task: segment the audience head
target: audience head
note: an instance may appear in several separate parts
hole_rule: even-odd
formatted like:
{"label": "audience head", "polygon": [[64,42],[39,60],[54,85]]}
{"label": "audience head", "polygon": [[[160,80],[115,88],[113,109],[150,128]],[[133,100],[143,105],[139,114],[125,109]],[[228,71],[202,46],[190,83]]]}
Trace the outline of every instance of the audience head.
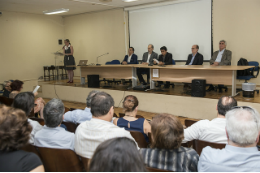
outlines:
{"label": "audience head", "polygon": [[53,98],[55,99],[50,100],[45,106],[43,110],[44,121],[46,126],[48,127],[52,127],[52,128],[56,127],[60,125],[63,119],[63,116],[65,109],[64,105],[61,100],[57,99]]}
{"label": "audience head", "polygon": [[132,95],[129,95],[125,97],[123,103],[123,107],[125,112],[133,112],[137,107],[139,103],[137,98],[136,97]]}
{"label": "audience head", "polygon": [[6,81],[3,83],[5,90],[9,91],[13,90],[11,88],[11,83],[13,82],[9,81]]}
{"label": "audience head", "polygon": [[92,172],[145,172],[146,170],[143,160],[137,149],[137,147],[134,141],[125,137],[118,137],[120,138],[116,138],[110,139],[100,144],[97,148],[91,160],[90,165],[89,171]]}
{"label": "audience head", "polygon": [[29,116],[31,111],[33,110],[34,106],[34,94],[31,92],[24,92],[17,94],[14,99],[12,107],[17,108],[22,110],[27,114],[25,115]]}
{"label": "audience head", "polygon": [[250,107],[241,106],[243,107],[236,106],[226,113],[226,128],[228,140],[241,147],[246,147],[253,144],[255,147],[259,139],[260,125],[260,120],[259,113],[254,109]]}
{"label": "audience head", "polygon": [[91,108],[91,101],[93,97],[93,96],[97,93],[101,91],[93,90],[92,90],[89,94],[86,100],[86,106],[89,108]]}
{"label": "audience head", "polygon": [[164,57],[167,53],[167,48],[164,46],[160,48],[161,53]]}
{"label": "audience head", "polygon": [[64,43],[66,46],[70,45],[70,40],[69,39],[65,39],[64,42]]}
{"label": "audience head", "polygon": [[199,46],[197,45],[193,45],[191,49],[192,50],[192,54],[196,54],[198,52],[199,48]]}
{"label": "audience head", "polygon": [[222,96],[219,100],[217,106],[217,110],[219,115],[225,116],[227,111],[229,111],[232,107],[237,106],[237,100],[236,102],[235,98],[227,96]]}
{"label": "audience head", "polygon": [[152,44],[149,44],[148,47],[148,51],[151,55],[152,51],[153,53],[154,47]]}
{"label": "audience head", "polygon": [[134,52],[134,48],[133,47],[129,47],[128,52],[129,55],[132,55]]}
{"label": "audience head", "polygon": [[11,86],[11,90],[14,91],[21,91],[22,87],[23,89],[23,85],[24,83],[23,82],[19,80],[16,80],[12,82],[10,86]]}
{"label": "audience head", "polygon": [[183,126],[180,121],[176,116],[168,114],[160,114],[156,116],[152,119],[151,126],[151,131],[152,139],[151,148],[168,149],[176,149],[180,147],[183,139],[184,139],[184,133]]}
{"label": "audience head", "polygon": [[226,48],[227,44],[228,43],[224,40],[221,40],[219,43],[219,47],[220,51],[221,51]]}
{"label": "audience head", "polygon": [[1,106],[0,109],[0,150],[3,151],[13,151],[19,149],[28,143],[28,142],[30,138],[30,134],[32,130],[32,128],[27,119],[25,112],[19,109],[11,108],[12,107]]}
{"label": "audience head", "polygon": [[108,94],[104,92],[99,92],[94,95],[91,101],[91,112],[94,118],[95,117],[100,117],[108,115],[111,116],[111,120],[112,119],[114,112],[114,101],[112,97]]}

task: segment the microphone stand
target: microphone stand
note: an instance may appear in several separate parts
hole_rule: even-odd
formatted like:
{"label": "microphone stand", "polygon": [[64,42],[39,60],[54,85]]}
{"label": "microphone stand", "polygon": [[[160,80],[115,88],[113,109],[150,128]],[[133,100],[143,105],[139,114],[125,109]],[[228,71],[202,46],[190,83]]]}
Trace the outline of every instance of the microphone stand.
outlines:
{"label": "microphone stand", "polygon": [[104,54],[103,54],[97,57],[97,62],[96,66],[100,66],[102,64],[98,64],[98,58],[108,54],[110,53],[106,53]]}

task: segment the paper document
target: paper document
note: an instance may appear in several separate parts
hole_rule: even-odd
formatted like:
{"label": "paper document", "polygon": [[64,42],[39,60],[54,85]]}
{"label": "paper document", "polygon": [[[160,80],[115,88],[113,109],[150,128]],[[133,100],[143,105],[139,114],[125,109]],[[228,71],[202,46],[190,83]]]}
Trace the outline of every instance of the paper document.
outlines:
{"label": "paper document", "polygon": [[153,69],[153,77],[159,77],[159,69]]}
{"label": "paper document", "polygon": [[159,61],[158,60],[154,58],[153,60],[157,62],[155,63],[159,63]]}
{"label": "paper document", "polygon": [[38,84],[33,91],[33,93],[37,92],[40,87]]}

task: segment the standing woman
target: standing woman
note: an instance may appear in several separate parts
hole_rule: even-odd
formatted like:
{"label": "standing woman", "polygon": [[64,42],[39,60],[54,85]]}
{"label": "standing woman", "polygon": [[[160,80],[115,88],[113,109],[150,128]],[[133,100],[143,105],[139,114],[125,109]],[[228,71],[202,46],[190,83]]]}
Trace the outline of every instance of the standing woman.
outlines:
{"label": "standing woman", "polygon": [[64,66],[65,70],[69,71],[68,72],[68,76],[69,80],[67,83],[73,83],[73,78],[74,74],[73,70],[77,69],[75,68],[77,67],[66,67],[70,65],[75,65],[75,60],[73,56],[74,51],[73,46],[71,46],[69,39],[65,39],[64,42],[65,46],[63,48],[63,52],[65,56],[64,57]]}

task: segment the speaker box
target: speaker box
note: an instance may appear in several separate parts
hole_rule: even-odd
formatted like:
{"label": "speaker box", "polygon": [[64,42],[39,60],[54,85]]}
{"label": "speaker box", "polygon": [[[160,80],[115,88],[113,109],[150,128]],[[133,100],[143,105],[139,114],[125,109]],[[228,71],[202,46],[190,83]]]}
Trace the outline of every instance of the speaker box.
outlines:
{"label": "speaker box", "polygon": [[196,97],[204,97],[206,94],[206,80],[199,79],[195,79],[191,81],[193,82],[192,83],[191,96]]}
{"label": "speaker box", "polygon": [[100,87],[99,76],[100,75],[87,75],[88,81],[88,87],[91,88],[99,88]]}

